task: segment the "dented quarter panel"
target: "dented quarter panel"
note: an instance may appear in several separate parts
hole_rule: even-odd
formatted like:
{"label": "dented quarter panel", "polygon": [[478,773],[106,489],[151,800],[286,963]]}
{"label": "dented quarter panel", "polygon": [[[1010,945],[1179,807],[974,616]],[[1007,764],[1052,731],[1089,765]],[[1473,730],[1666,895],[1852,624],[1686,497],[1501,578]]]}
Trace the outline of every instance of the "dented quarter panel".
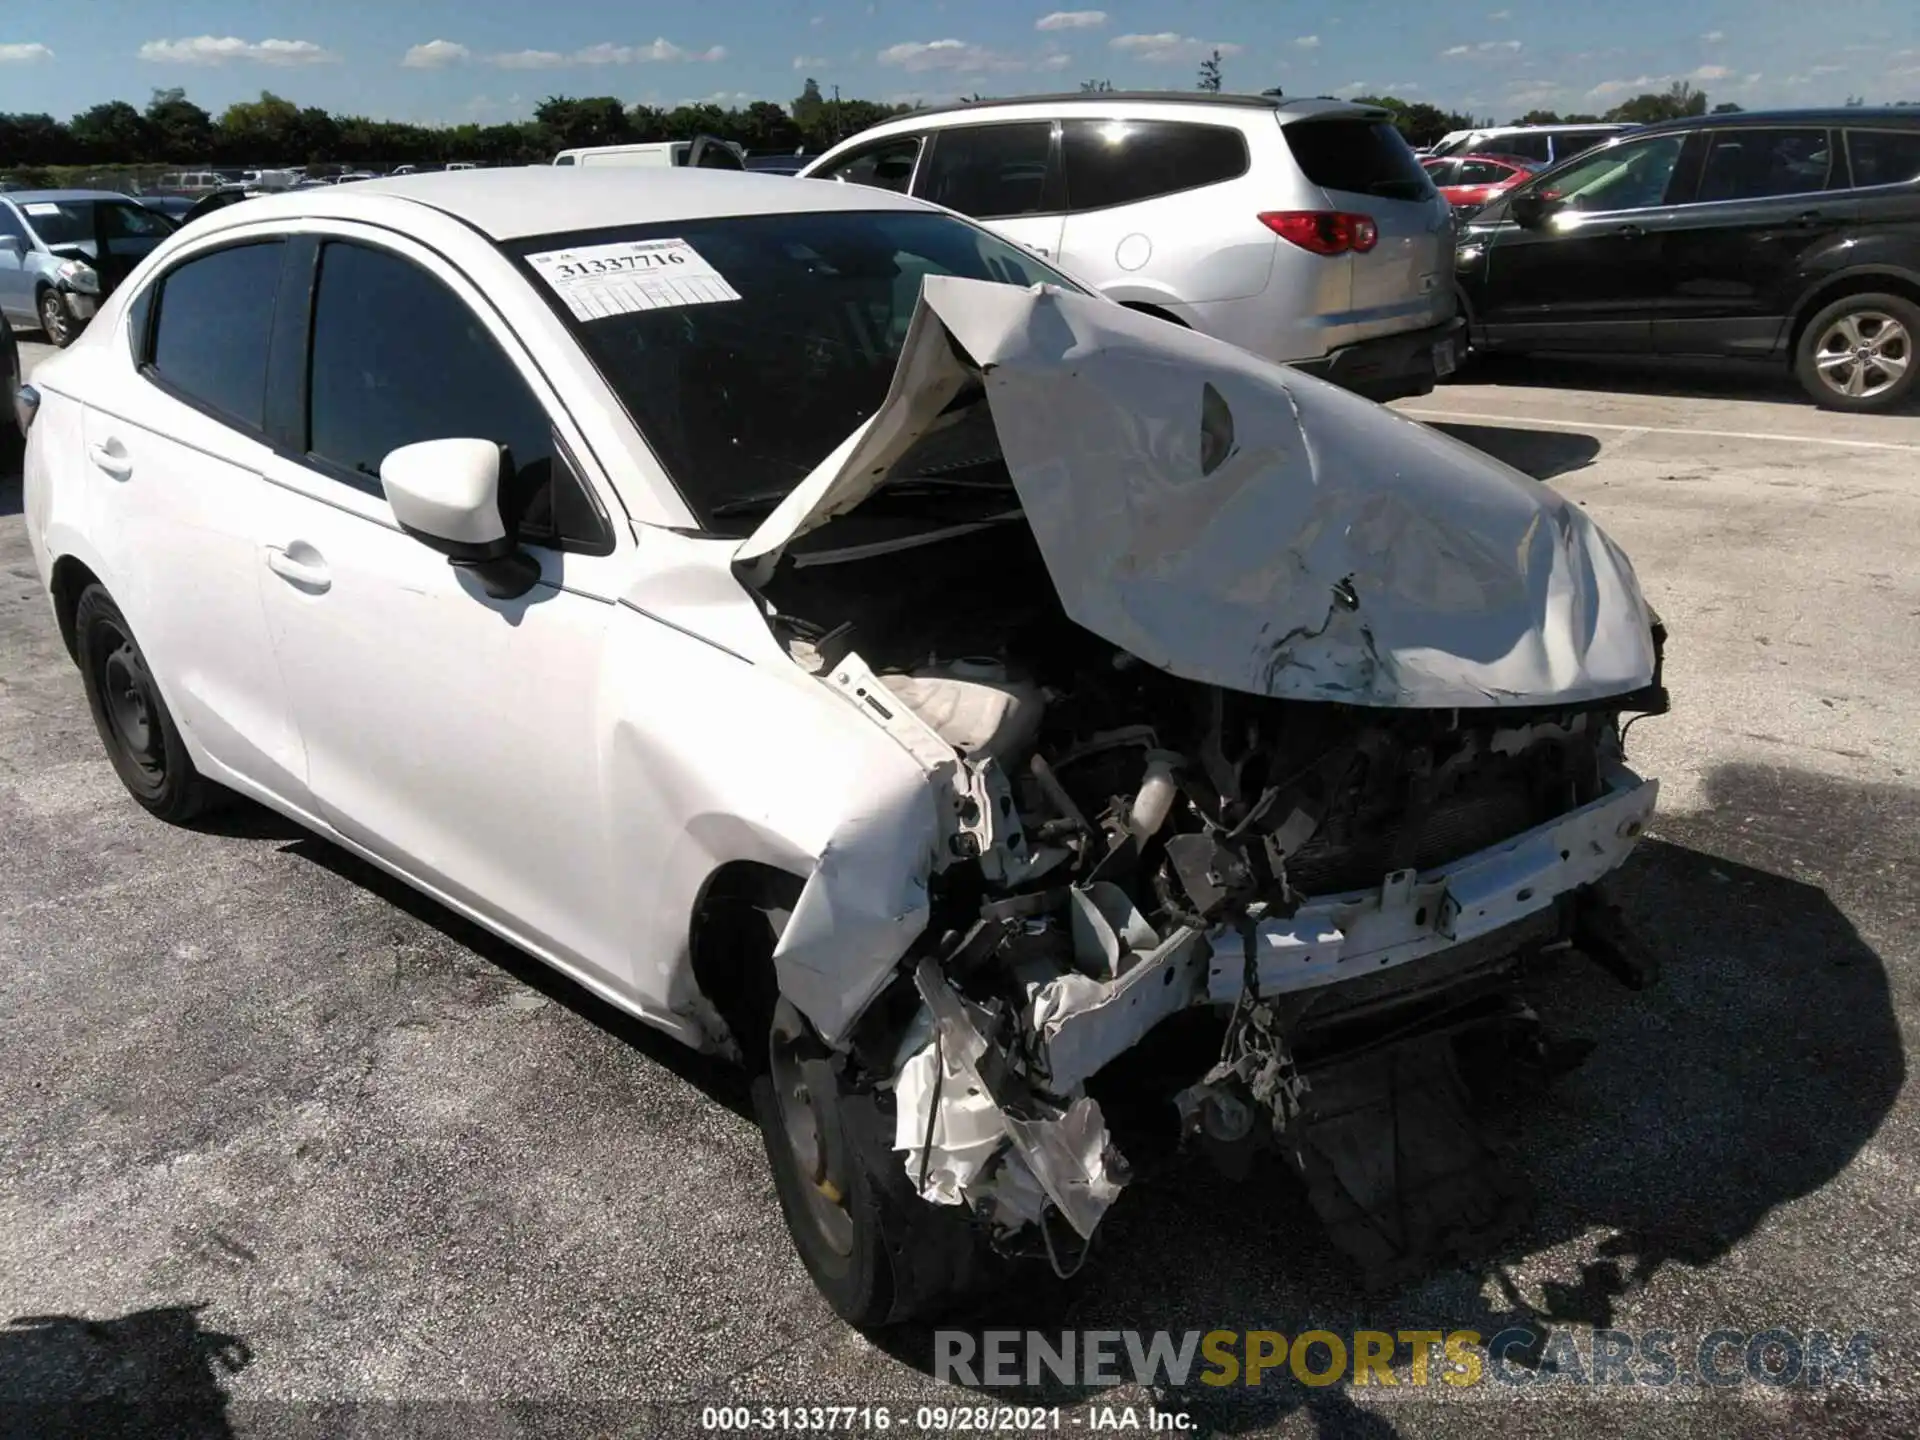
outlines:
{"label": "dented quarter panel", "polygon": [[763,566],[790,540],[860,502],[938,412],[915,393],[914,375],[940,405],[953,393],[949,336],[981,370],[1007,465],[1066,611],[1076,622],[1171,674],[1256,694],[1377,706],[1470,708],[1578,701],[1629,692],[1651,681],[1655,661],[1648,612],[1629,562],[1594,523],[1553,491],[1479,452],[1341,390],[1209,338],[1086,296],[929,276],[887,404],[741,546],[741,561]]}

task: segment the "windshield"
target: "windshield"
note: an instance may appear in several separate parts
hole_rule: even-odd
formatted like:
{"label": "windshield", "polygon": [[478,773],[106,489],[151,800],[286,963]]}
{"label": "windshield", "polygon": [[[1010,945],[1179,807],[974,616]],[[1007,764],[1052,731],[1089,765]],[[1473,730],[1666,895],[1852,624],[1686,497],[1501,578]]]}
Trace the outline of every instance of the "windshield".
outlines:
{"label": "windshield", "polygon": [[[538,238],[509,246],[570,328],[653,448],[704,528],[744,534],[880,405],[888,390],[924,276],[941,274],[1027,286],[1044,281],[1077,289],[1032,254],[952,216],[905,211],[796,213],[695,220]],[[578,275],[578,266],[616,266],[617,279]]]}
{"label": "windshield", "polygon": [[22,207],[34,231],[49,248],[65,245],[93,243],[98,237],[109,241],[131,239],[158,239],[171,231],[169,223],[155,212],[129,201],[62,200],[27,203]]}

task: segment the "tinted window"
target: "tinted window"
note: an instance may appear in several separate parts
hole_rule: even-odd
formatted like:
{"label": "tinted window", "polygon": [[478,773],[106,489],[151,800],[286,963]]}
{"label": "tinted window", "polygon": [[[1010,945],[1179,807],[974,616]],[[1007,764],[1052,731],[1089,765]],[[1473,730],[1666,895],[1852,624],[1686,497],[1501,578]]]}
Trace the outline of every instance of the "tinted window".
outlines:
{"label": "tinted window", "polygon": [[1797,129],[1733,130],[1713,133],[1696,198],[1700,201],[1738,200],[1817,192],[1826,188],[1833,166],[1834,155],[1829,132],[1824,129]]}
{"label": "tinted window", "polygon": [[1422,162],[1422,167],[1436,186],[1448,186],[1456,183],[1453,177],[1458,174],[1460,162],[1454,159],[1430,159]]}
{"label": "tinted window", "polygon": [[1852,181],[1855,187],[1905,183],[1920,179],[1920,130],[1900,131],[1876,131],[1856,130],[1847,132],[1847,144],[1852,167]]}
{"label": "tinted window", "polygon": [[904,193],[910,184],[921,146],[920,137],[909,136],[894,139],[871,147],[838,163],[814,177],[864,185]]}
{"label": "tinted window", "polygon": [[309,450],[315,457],[366,478],[377,492],[379,467],[387,454],[406,444],[445,438],[486,438],[505,446],[512,468],[504,511],[529,539],[527,521],[541,522],[551,509],[549,483],[555,474],[555,448],[548,416],[511,362],[473,311],[439,280],[405,259],[370,247],[334,242],[323,249],[313,320],[309,409]]}
{"label": "tinted window", "polygon": [[1067,208],[1072,211],[1085,211],[1138,202],[1244,176],[1250,163],[1243,133],[1230,127],[1163,121],[1088,120],[1066,122],[1063,141]]}
{"label": "tinted window", "polygon": [[48,247],[108,239],[157,239],[171,232],[170,223],[154,212],[128,202],[69,201],[34,203],[30,212],[33,228]]}
{"label": "tinted window", "polygon": [[1311,183],[1326,189],[1401,199],[1421,199],[1431,196],[1434,188],[1399,132],[1391,123],[1342,120],[1295,122],[1282,128],[1296,162]]}
{"label": "tinted window", "polygon": [[[1544,162],[1552,158],[1553,137],[1545,131],[1515,133],[1499,136],[1497,145],[1491,147],[1526,158]],[[1563,150],[1562,154],[1572,154],[1572,150]]]}
{"label": "tinted window", "polygon": [[1662,204],[1686,138],[1678,133],[1641,141],[1630,142],[1599,151],[1526,187],[1528,191],[1573,210],[1604,211],[1643,208]]}
{"label": "tinted window", "polygon": [[1460,163],[1458,178],[1451,183],[1466,186],[1497,184],[1514,173],[1511,167],[1493,161],[1479,160],[1467,160]]}
{"label": "tinted window", "polygon": [[1555,135],[1553,140],[1554,160],[1565,160],[1588,150],[1612,137],[1607,132],[1573,132]]}
{"label": "tinted window", "polygon": [[534,279],[643,432],[703,525],[744,535],[885,399],[925,275],[951,275],[1023,286],[1043,281],[1077,288],[1028,252],[953,217],[917,211],[803,213],[695,220],[514,242],[519,255],[583,245],[674,237],[684,240],[740,295],[740,300],[682,304],[579,321],[541,279]]}
{"label": "tinted window", "polygon": [[263,422],[267,361],[283,248],[278,241],[222,249],[190,260],[167,273],[161,284],[149,366],[150,372],[180,394],[255,429]]}
{"label": "tinted window", "polygon": [[1052,130],[1050,121],[1013,124],[957,127],[937,132],[915,194],[966,215],[982,219],[1005,218],[1044,212],[1057,207],[1049,198],[1048,176]]}

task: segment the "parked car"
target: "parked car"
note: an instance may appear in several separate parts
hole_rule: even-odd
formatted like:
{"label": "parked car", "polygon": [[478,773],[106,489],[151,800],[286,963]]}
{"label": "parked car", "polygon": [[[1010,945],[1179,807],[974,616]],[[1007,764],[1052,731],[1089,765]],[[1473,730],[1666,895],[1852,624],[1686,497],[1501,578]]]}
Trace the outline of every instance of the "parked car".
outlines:
{"label": "parked car", "polygon": [[1852,108],[1701,117],[1648,127],[1516,187],[1473,217],[1460,238],[1456,272],[1476,347],[1491,350],[1570,350],[1745,357],[1787,363],[1816,403],[1840,410],[1885,410],[1912,397],[1916,381],[1915,342],[1920,335],[1920,117],[1909,110]]}
{"label": "parked car", "polygon": [[24,366],[11,323],[0,317],[0,474],[11,474],[24,440],[26,421],[24,408],[16,405],[15,398],[19,388],[24,382]]}
{"label": "parked car", "polygon": [[1528,179],[1539,167],[1521,157],[1511,156],[1471,154],[1424,160],[1421,165],[1458,215],[1475,212],[1501,194]]}
{"label": "parked car", "polygon": [[1453,368],[1462,337],[1446,272],[1452,216],[1384,111],[1343,102],[1154,92],[1074,94],[916,111],[869,129],[810,163],[801,176],[904,191],[977,219],[1126,305],[1301,367],[1378,399],[1424,393]]}
{"label": "parked car", "polygon": [[169,219],[122,194],[101,191],[45,190],[12,192],[0,198],[0,316],[38,324],[55,347],[69,345],[92,316],[101,300],[175,227]]}
{"label": "parked car", "polygon": [[138,203],[176,223],[180,223],[200,200],[194,195],[168,195],[143,193],[133,197]]}
{"label": "parked car", "polygon": [[[652,1026],[746,1064],[780,1202],[802,1259],[838,1313],[867,1326],[931,1311],[1015,1259],[1075,1265],[1128,1174],[1094,1090],[1132,1065],[1229,1161],[1276,1142],[1370,1262],[1513,1223],[1515,1192],[1460,1101],[1453,1045],[1498,1042],[1510,1072],[1539,1040],[1516,986],[1542,946],[1620,957],[1595,886],[1630,854],[1657,788],[1625,768],[1619,716],[1662,709],[1661,632],[1626,560],[1577,505],[1473,450],[1310,377],[1091,295],[1027,250],[936,207],[878,190],[722,174],[531,168],[371,182],[233,206],[171,239],[30,387],[24,528],[111,764],[139,805],[183,822],[229,791],[253,797],[505,937]],[[1341,1189],[1349,1163],[1388,1182]]]}
{"label": "parked car", "polygon": [[262,190],[246,186],[231,186],[207,194],[194,201],[186,213],[178,218],[178,223],[183,226],[193,224],[209,215],[245,200],[258,197],[284,189],[301,187],[276,187],[272,190]]}
{"label": "parked car", "polygon": [[195,196],[214,190],[232,182],[222,174],[212,171],[189,171],[163,173],[154,184],[156,192]]}
{"label": "parked car", "polygon": [[682,167],[729,169],[747,169],[743,148],[736,143],[703,134],[690,140],[635,143],[566,149],[557,153],[552,163],[556,166]]}
{"label": "parked car", "polygon": [[751,172],[787,175],[796,175],[809,164],[812,157],[796,154],[764,154],[747,156],[743,165]]}
{"label": "parked car", "polygon": [[1628,123],[1597,123],[1492,127],[1449,132],[1428,151],[1430,158],[1438,158],[1467,153],[1494,153],[1525,158],[1540,167],[1560,163],[1597,145],[1641,127]]}

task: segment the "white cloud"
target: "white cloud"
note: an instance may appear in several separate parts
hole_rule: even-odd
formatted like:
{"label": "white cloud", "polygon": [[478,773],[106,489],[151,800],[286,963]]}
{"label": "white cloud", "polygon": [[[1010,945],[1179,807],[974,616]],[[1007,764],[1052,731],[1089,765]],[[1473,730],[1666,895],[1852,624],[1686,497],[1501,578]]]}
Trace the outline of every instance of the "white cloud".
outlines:
{"label": "white cloud", "polygon": [[1206,41],[1191,37],[1184,37],[1174,32],[1161,32],[1153,34],[1130,34],[1117,37],[1110,42],[1110,47],[1131,57],[1154,63],[1198,63],[1217,49],[1224,58],[1241,53],[1243,47],[1235,43]]}
{"label": "white cloud", "polygon": [[1097,28],[1105,25],[1108,19],[1107,13],[1100,10],[1077,10],[1073,11],[1056,11],[1042,17],[1035,24],[1035,30],[1046,31]]}
{"label": "white cloud", "polygon": [[1306,35],[1294,39],[1292,43],[1296,48],[1307,49],[1314,49],[1319,47],[1321,41],[1317,35]]}
{"label": "white cloud", "polygon": [[1460,44],[1447,48],[1441,52],[1441,58],[1450,58],[1466,56],[1471,52],[1471,46]]}
{"label": "white cloud", "polygon": [[1036,63],[1036,68],[1043,71],[1056,73],[1065,70],[1073,64],[1072,56],[1064,52],[1050,52],[1041,57]]}
{"label": "white cloud", "polygon": [[1516,54],[1524,48],[1522,42],[1515,40],[1499,40],[1467,44],[1456,44],[1441,51],[1441,58],[1461,58],[1475,55]]}
{"label": "white cloud", "polygon": [[[1691,73],[1690,78],[1697,81],[1711,81],[1724,80],[1733,74],[1732,70],[1724,66],[1710,64],[1699,67]],[[1819,67],[1815,67],[1815,73],[1819,73]]]}
{"label": "white cloud", "polygon": [[828,57],[819,56],[797,55],[792,59],[792,70],[801,71],[812,69],[822,69],[830,63]]}
{"label": "white cloud", "polygon": [[1491,21],[1497,22],[1511,20],[1512,16],[1511,10],[1503,9],[1487,13],[1487,18]]}
{"label": "white cloud", "polygon": [[[1734,73],[1725,67],[1714,65],[1704,65],[1684,74],[1644,75],[1635,78],[1603,81],[1585,92],[1589,98],[1602,99],[1618,96],[1661,92],[1678,81],[1697,82],[1721,81],[1728,78]],[[1759,79],[1757,75],[1745,83]]]}
{"label": "white cloud", "polygon": [[1810,73],[1814,75],[1841,73],[1846,67],[1830,64],[1810,66]]}
{"label": "white cloud", "polygon": [[875,58],[880,64],[904,69],[912,73],[942,70],[964,73],[1017,70],[1027,68],[1024,60],[998,53],[984,46],[949,38],[926,42],[903,42],[882,49]]}
{"label": "white cloud", "polygon": [[600,66],[668,62],[716,62],[727,58],[728,52],[724,46],[715,45],[700,51],[688,50],[661,37],[648,44],[633,46],[603,42],[570,52],[533,49],[491,54],[481,57],[483,63],[505,69],[549,69],[573,66]]}
{"label": "white cloud", "polygon": [[0,63],[30,63],[54,58],[54,52],[43,43],[0,43]]}
{"label": "white cloud", "polygon": [[409,48],[401,64],[406,68],[429,69],[440,68],[467,60],[471,53],[468,47],[456,42],[437,39]]}
{"label": "white cloud", "polygon": [[1718,30],[1704,32],[1699,38],[1703,41],[1709,43],[1716,43],[1725,39],[1725,32]]}
{"label": "white cloud", "polygon": [[233,36],[218,37],[207,35],[177,40],[155,40],[142,43],[137,56],[143,61],[216,66],[237,60],[284,67],[335,62],[339,57],[316,43],[303,40],[266,39],[253,43]]}

